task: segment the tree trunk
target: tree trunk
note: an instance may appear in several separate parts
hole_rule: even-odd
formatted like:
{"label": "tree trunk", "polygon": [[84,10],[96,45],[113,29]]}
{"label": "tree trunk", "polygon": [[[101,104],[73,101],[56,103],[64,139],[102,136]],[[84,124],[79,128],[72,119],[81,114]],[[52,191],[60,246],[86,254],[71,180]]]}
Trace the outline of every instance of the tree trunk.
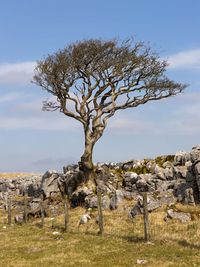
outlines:
{"label": "tree trunk", "polygon": [[80,167],[80,168],[84,173],[86,181],[93,180],[95,177],[94,171],[94,167],[92,157],[94,145],[95,145],[96,141],[93,137],[92,139],[91,133],[87,131],[85,131],[85,149],[83,154],[81,158]]}
{"label": "tree trunk", "polygon": [[85,149],[83,155],[82,155],[79,168],[84,172],[85,177],[86,181],[93,180],[95,183],[95,171],[92,158],[93,154],[93,150],[94,146],[99,139],[102,135],[105,128],[102,124],[100,128],[100,121],[99,123],[100,118],[93,123],[92,131],[89,127],[89,125],[85,125],[84,127],[85,141]]}

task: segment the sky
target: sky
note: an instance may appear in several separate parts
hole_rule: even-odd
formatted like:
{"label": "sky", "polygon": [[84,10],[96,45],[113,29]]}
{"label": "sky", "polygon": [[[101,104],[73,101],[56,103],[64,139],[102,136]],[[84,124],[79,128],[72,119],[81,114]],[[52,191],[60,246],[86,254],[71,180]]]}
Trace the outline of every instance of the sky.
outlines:
{"label": "sky", "polygon": [[200,0],[170,0],[166,1],[154,0],[64,0],[9,0],[5,1],[0,0],[0,142],[0,172],[43,172],[49,169],[62,170],[62,166],[77,162],[83,152],[84,146],[83,131],[80,124],[58,112],[42,112],[42,102],[50,96],[39,87],[31,83],[37,60],[43,59],[49,54],[53,53],[78,40],[94,38],[99,38],[107,40],[115,38],[121,40],[132,37],[137,41],[143,41],[148,44],[159,53],[160,57],[168,60],[169,64],[167,72],[168,77],[178,82],[189,84],[184,93],[164,100],[148,103],[137,108],[120,112],[110,120],[103,136],[95,146],[94,155],[94,162],[118,162],[133,159],[152,158],[158,155],[173,154],[180,150],[189,151],[194,146],[200,143],[200,20],[199,12],[200,8]]}

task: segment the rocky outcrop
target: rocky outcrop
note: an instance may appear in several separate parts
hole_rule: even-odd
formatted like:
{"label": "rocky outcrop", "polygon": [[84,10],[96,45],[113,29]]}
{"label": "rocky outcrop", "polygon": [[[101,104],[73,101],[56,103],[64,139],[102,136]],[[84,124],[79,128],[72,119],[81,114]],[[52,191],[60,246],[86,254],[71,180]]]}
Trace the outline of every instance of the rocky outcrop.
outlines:
{"label": "rocky outcrop", "polygon": [[100,163],[96,164],[96,177],[95,184],[91,182],[85,184],[85,180],[84,173],[80,171],[78,165],[70,165],[63,167],[63,173],[59,173],[55,171],[47,171],[43,176],[39,175],[32,175],[20,178],[8,179],[0,178],[0,200],[5,200],[7,194],[23,196],[26,192],[31,199],[29,206],[37,206],[42,193],[45,199],[56,199],[57,195],[68,195],[70,199],[72,207],[80,206],[84,206],[89,208],[93,208],[97,207],[97,201],[96,190],[102,193],[103,209],[115,209],[119,207],[123,199],[133,199],[137,200],[137,206],[131,210],[134,218],[134,214],[142,210],[142,206],[138,199],[139,195],[143,192],[147,192],[150,200],[148,209],[151,210],[150,206],[157,207],[166,203],[162,198],[165,196],[172,198],[179,202],[194,205],[200,202],[200,145],[192,148],[191,152],[178,152],[174,155],[160,156],[154,159],[132,160],[122,163]]}
{"label": "rocky outcrop", "polygon": [[37,197],[40,195],[41,191],[41,182],[42,176],[40,175],[29,175],[22,177],[18,177],[10,179],[6,178],[4,180],[3,176],[0,180],[0,199],[2,199],[3,198],[5,193],[13,194],[14,195],[22,195],[26,193],[28,193],[29,196]]}
{"label": "rocky outcrop", "polygon": [[200,162],[198,162],[194,164],[194,172],[197,186],[198,190],[198,196],[200,200]]}
{"label": "rocky outcrop", "polygon": [[[187,204],[191,204],[193,205],[200,202],[200,146],[195,146],[190,153],[184,152],[177,152],[174,157],[170,155],[171,156],[165,156],[159,157],[154,160],[144,160],[137,163],[137,167],[133,166],[133,161],[125,165],[127,170],[124,174],[124,182],[123,182],[125,190],[130,192],[134,191],[141,192],[145,191],[150,192],[173,192],[173,194],[177,199],[177,201]],[[138,171],[142,172],[144,173],[138,173]]]}

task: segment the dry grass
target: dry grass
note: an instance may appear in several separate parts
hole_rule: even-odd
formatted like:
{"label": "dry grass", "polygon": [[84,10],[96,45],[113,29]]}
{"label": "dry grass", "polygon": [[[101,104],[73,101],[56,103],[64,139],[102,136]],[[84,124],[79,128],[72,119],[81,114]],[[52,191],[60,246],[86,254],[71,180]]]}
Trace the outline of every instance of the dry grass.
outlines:
{"label": "dry grass", "polygon": [[[166,223],[163,219],[164,213],[163,209],[150,215],[152,243],[145,243],[143,240],[143,221],[141,215],[134,221],[128,219],[127,213],[123,211],[104,211],[105,233],[103,237],[97,235],[98,227],[95,223],[95,218],[97,214],[96,209],[92,214],[92,219],[88,225],[83,225],[78,231],[77,226],[79,218],[85,212],[82,208],[70,209],[70,224],[68,233],[63,233],[63,215],[56,217],[53,221],[49,218],[45,218],[45,228],[39,228],[40,220],[35,221],[21,226],[14,225],[3,229],[3,223],[5,214],[1,214],[0,227],[0,244],[1,248],[0,259],[0,266],[4,267],[20,267],[79,266],[95,267],[102,266],[108,267],[131,266],[138,266],[136,263],[137,259],[143,259],[147,260],[146,266],[150,267],[173,266],[177,267],[190,266],[200,266],[200,254],[199,256],[200,243],[199,239],[200,233],[200,220],[195,220],[186,224],[182,224],[178,222],[170,221]],[[53,235],[53,231],[58,231],[60,235]]]}
{"label": "dry grass", "polygon": [[34,175],[40,175],[37,173],[28,173],[12,172],[13,173],[4,172],[6,173],[2,172],[0,174],[0,178],[9,179],[17,178],[21,178]]}

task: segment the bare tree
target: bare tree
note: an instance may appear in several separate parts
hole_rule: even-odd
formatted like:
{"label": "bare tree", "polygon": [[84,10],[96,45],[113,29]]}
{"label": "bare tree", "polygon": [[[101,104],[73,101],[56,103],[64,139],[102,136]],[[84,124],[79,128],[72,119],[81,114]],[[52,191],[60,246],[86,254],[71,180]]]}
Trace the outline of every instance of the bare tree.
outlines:
{"label": "bare tree", "polygon": [[94,146],[102,135],[106,127],[108,119],[115,115],[116,111],[130,108],[134,108],[153,100],[158,100],[175,95],[183,91],[186,85],[174,82],[165,76],[167,62],[160,59],[158,55],[152,51],[153,50],[142,43],[135,43],[129,40],[120,43],[115,40],[106,41],[93,39],[78,42],[68,46],[52,55],[48,55],[44,60],[38,61],[33,82],[40,86],[55,97],[55,101],[44,101],[43,110],[52,111],[59,109],[64,114],[80,122],[83,126],[85,137],[85,149],[80,162],[80,166],[84,173],[87,179],[93,178],[94,168],[92,158]]}

